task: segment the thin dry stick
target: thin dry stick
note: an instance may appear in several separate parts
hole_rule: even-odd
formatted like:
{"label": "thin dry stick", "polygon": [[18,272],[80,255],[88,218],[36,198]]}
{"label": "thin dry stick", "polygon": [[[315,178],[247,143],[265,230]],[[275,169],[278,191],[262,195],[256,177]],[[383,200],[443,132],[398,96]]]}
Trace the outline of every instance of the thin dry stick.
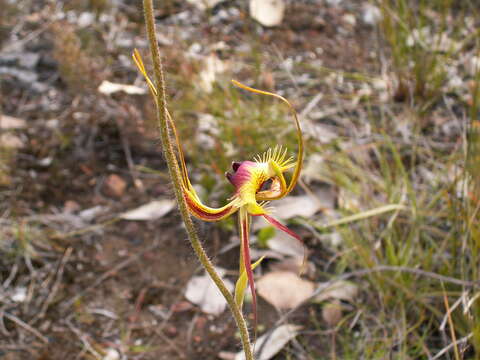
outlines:
{"label": "thin dry stick", "polygon": [[40,311],[34,318],[30,323],[34,323],[38,318],[43,318],[49,306],[57,294],[60,287],[61,281],[63,277],[64,269],[71,256],[73,249],[72,247],[69,247],[64,253],[57,268],[55,276],[55,281],[50,289],[46,298],[42,306]]}
{"label": "thin dry stick", "polygon": [[32,327],[17,317],[8,313],[5,312],[4,315],[7,319],[11,320],[19,326],[23,328],[27,331],[31,333],[41,340],[43,343],[48,344],[48,340],[49,339],[44,336],[37,330]]}
{"label": "thin dry stick", "polygon": [[455,347],[459,345],[467,342],[473,335],[473,333],[470,333],[470,334],[454,342],[453,342],[444,348],[440,351],[433,357],[429,360],[436,360],[442,358],[446,352],[447,353],[453,347]]}
{"label": "thin dry stick", "polygon": [[97,360],[102,360],[103,358],[93,347],[88,340],[88,336],[79,329],[73,326],[69,318],[66,322],[67,325],[74,334],[80,339],[84,346],[86,350],[92,354]]}
{"label": "thin dry stick", "polygon": [[132,263],[138,260],[146,253],[158,247],[160,242],[156,241],[152,245],[146,248],[141,252],[137,254],[131,256],[119,263],[111,269],[107,271],[97,278],[92,284],[81,291],[64,303],[63,305],[67,308],[74,304],[76,301],[82,297],[88,292],[100,285],[104,281],[110,277],[118,273],[122,269],[128,266]]}
{"label": "thin dry stick", "polygon": [[386,272],[390,271],[403,272],[415,274],[420,276],[427,277],[440,281],[454,284],[471,288],[480,287],[480,281],[468,281],[446,276],[432,272],[427,271],[419,269],[399,266],[393,266],[381,265],[376,267],[368,269],[361,270],[349,273],[340,276],[341,280],[352,277],[364,276],[374,272]]}
{"label": "thin dry stick", "polygon": [[154,331],[157,335],[159,337],[164,341],[168,344],[167,345],[175,351],[179,358],[180,359],[187,359],[187,357],[184,351],[181,350],[179,346],[165,335],[164,335],[162,331],[157,329],[154,329]]}
{"label": "thin dry stick", "polygon": [[191,244],[199,260],[226,300],[239,329],[243,348],[247,360],[254,360],[247,327],[244,317],[236,303],[233,296],[226,287],[223,281],[214,268],[202,246],[192,220],[188,211],[187,205],[183,196],[181,181],[181,174],[169,133],[167,118],[166,95],[161,59],[158,46],[155,29],[155,23],[152,0],[143,0],[146,27],[153,61],[155,82],[158,90],[156,99],[157,113],[157,117],[162,145],[174,191],[182,219],[184,223]]}

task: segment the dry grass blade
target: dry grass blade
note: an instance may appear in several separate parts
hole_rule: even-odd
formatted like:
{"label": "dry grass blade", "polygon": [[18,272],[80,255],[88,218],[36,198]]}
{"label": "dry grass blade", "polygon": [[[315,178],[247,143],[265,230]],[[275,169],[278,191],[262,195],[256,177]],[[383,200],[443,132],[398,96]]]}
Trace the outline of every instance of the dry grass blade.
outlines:
{"label": "dry grass blade", "polygon": [[434,356],[430,359],[432,360],[436,360],[444,358],[445,354],[449,352],[452,347],[457,347],[458,345],[465,344],[473,335],[471,332],[470,334],[457,340],[458,341],[453,342],[441,350]]}
{"label": "dry grass blade", "polygon": [[346,224],[365,219],[382,214],[387,212],[394,211],[405,211],[409,209],[406,206],[398,204],[391,204],[383,206],[377,208],[366,211],[353,215],[342,218],[338,220],[332,221],[324,225],[318,224],[314,225],[320,229],[326,229],[328,228]]}
{"label": "dry grass blade", "polygon": [[[446,294],[444,288],[443,291],[443,298],[445,306],[447,313],[448,320],[452,342],[454,350],[455,358],[456,360],[460,360],[460,356],[458,348],[457,343],[455,332],[455,329],[451,314],[450,307],[448,302],[448,298]],[[443,285],[442,283],[442,287],[443,289]]]}

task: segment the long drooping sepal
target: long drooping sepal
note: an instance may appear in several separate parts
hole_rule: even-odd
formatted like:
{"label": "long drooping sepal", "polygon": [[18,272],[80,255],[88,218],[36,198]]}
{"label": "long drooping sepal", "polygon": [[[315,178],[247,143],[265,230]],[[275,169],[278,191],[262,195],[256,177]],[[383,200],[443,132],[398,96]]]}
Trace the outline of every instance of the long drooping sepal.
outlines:
{"label": "long drooping sepal", "polygon": [[[166,108],[167,124],[169,129],[173,132],[175,140],[176,146],[176,150],[178,153],[180,167],[182,178],[183,185],[188,189],[198,198],[198,197],[193,187],[190,182],[186,165],[183,151],[175,124],[170,114]],[[149,87],[151,94],[156,101],[157,94],[157,90],[154,84],[147,74],[143,60],[138,50],[134,49],[132,56],[134,62],[138,69],[145,79]]]}
{"label": "long drooping sepal", "polygon": [[[246,264],[244,254],[245,250],[244,248],[246,244],[248,247],[248,241],[250,224],[249,221],[250,221],[248,213],[244,209],[240,209],[238,219],[239,219],[240,243],[240,248],[239,271],[239,277],[236,283],[235,290],[235,300],[240,309],[242,309],[244,297],[245,297],[245,290],[249,281],[248,276],[246,269]],[[264,258],[264,256],[257,260],[254,264],[250,265],[252,271],[261,263]]]}
{"label": "long drooping sepal", "polygon": [[266,214],[261,215],[271,224],[275,227],[291,236],[292,237],[303,243],[303,242],[300,236],[294,232],[274,218]]}
{"label": "long drooping sepal", "polygon": [[246,207],[241,207],[239,213],[240,238],[241,244],[240,271],[241,275],[244,271],[247,277],[252,297],[252,305],[254,317],[254,328],[255,334],[257,327],[257,302],[256,295],[255,286],[251,262],[249,242],[250,220],[248,212]]}
{"label": "long drooping sepal", "polygon": [[245,85],[235,80],[231,80],[233,84],[245,90],[255,93],[271,96],[281,100],[288,106],[293,116],[296,128],[297,134],[298,152],[298,156],[293,174],[289,184],[285,192],[282,197],[286,196],[295,186],[300,174],[303,162],[304,154],[304,146],[302,133],[298,116],[295,110],[288,100],[281,96],[277,94],[261,90],[256,89]]}
{"label": "long drooping sepal", "polygon": [[286,233],[297,240],[301,243],[304,249],[304,254],[301,268],[300,273],[303,273],[306,268],[307,254],[307,250],[300,236],[294,232],[274,218],[266,214],[264,214],[260,216],[262,216],[271,224],[278,229]]}

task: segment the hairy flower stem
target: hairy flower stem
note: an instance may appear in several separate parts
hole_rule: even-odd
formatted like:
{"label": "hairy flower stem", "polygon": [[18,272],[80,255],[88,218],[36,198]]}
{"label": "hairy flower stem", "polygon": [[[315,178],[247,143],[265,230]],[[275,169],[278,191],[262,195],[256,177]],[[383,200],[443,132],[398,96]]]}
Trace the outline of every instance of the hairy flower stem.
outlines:
{"label": "hairy flower stem", "polygon": [[246,323],[241,311],[236,304],[233,296],[227,288],[221,278],[215,270],[213,266],[201,244],[193,222],[190,216],[183,194],[181,182],[181,175],[178,163],[169,133],[167,118],[167,113],[165,87],[161,59],[155,31],[155,24],[152,0],[143,0],[146,28],[153,62],[155,83],[158,90],[157,95],[157,119],[160,131],[161,140],[169,172],[171,178],[182,219],[185,225],[189,240],[199,260],[226,300],[238,326],[240,333],[243,349],[247,360],[254,360],[250,342],[249,335]]}

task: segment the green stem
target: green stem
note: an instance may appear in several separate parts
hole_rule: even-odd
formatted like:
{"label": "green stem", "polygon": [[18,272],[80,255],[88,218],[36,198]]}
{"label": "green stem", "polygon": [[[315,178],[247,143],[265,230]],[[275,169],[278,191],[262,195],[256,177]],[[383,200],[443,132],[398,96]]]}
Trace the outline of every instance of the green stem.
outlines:
{"label": "green stem", "polygon": [[163,74],[162,64],[155,31],[155,24],[152,0],[143,0],[145,20],[149,43],[153,61],[155,82],[158,90],[157,95],[157,118],[159,126],[161,140],[169,172],[173,185],[175,195],[179,208],[182,219],[185,225],[189,240],[199,260],[226,300],[238,326],[240,333],[243,349],[247,360],[254,360],[252,351],[246,322],[239,307],[236,304],[233,296],[227,288],[221,278],[215,270],[213,266],[201,244],[193,222],[188,211],[187,205],[183,196],[181,181],[181,175],[178,162],[176,158],[175,153],[169,134],[167,119],[167,114],[165,84]]}

